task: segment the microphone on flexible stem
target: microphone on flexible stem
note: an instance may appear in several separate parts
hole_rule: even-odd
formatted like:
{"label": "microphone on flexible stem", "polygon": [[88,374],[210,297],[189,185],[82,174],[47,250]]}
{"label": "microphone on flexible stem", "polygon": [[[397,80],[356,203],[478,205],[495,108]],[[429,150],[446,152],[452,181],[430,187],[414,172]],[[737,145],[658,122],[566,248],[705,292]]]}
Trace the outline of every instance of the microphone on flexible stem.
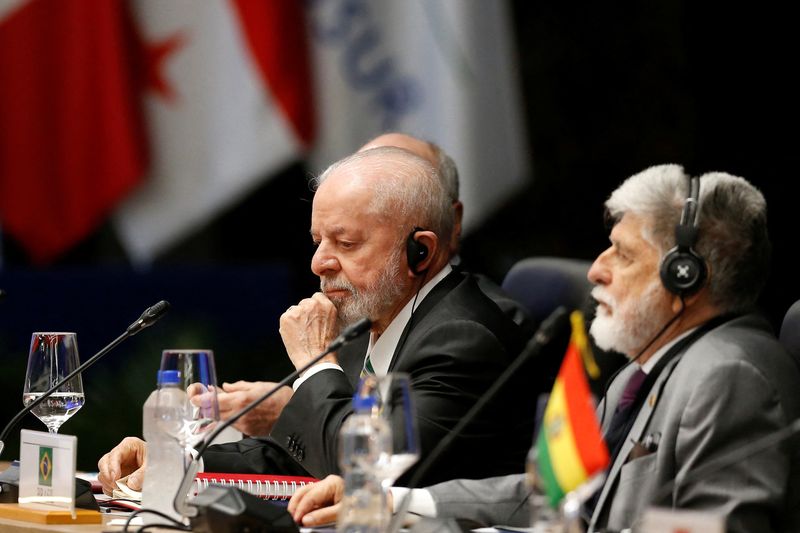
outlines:
{"label": "microphone on flexible stem", "polygon": [[[323,352],[313,358],[305,365],[292,372],[278,383],[271,389],[245,407],[236,414],[223,422],[205,438],[201,442],[189,463],[173,503],[175,510],[184,517],[194,518],[201,514],[200,509],[208,506],[212,503],[209,498],[198,497],[191,502],[186,501],[189,491],[199,468],[199,460],[210,444],[219,434],[257,406],[319,361],[328,354],[336,351],[344,345],[368,331],[373,323],[366,317],[344,329],[342,333],[329,344]],[[206,531],[203,524],[195,524],[193,519],[192,529],[196,531]],[[273,520],[281,518],[276,514],[259,518],[262,520]],[[290,526],[295,524],[289,515]],[[210,489],[206,489],[203,494],[208,493]],[[273,522],[272,527],[277,526]],[[240,509],[240,514],[244,511]],[[231,520],[225,518],[221,520]]]}
{"label": "microphone on flexible stem", "polygon": [[[407,485],[409,489],[416,488],[423,477],[435,462],[448,448],[464,429],[494,397],[501,390],[508,380],[518,372],[520,368],[532,358],[536,358],[557,333],[568,312],[565,307],[559,306],[544,320],[536,332],[517,357],[495,381],[491,386],[459,421],[420,463],[409,480]],[[404,496],[388,527],[388,532],[395,533],[400,530],[404,516],[410,504],[411,490]]]}
{"label": "microphone on flexible stem", "polygon": [[73,378],[87,369],[126,339],[136,334],[143,329],[149,327],[164,315],[169,308],[169,303],[163,300],[146,309],[136,321],[128,327],[126,331],[78,367],[56,383],[39,397],[23,408],[4,428],[0,434],[0,456],[2,453],[7,435],[25,415],[47,399],[62,386]]}

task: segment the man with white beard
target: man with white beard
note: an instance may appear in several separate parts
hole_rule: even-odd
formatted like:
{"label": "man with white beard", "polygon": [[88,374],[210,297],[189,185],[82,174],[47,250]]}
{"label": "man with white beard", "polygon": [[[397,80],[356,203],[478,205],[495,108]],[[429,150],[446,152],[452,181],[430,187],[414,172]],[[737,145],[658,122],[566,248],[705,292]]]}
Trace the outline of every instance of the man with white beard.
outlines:
{"label": "man with white beard", "polygon": [[[343,422],[352,412],[352,398],[361,370],[367,368],[380,377],[391,371],[410,374],[422,456],[432,449],[517,356],[527,340],[526,332],[481,290],[473,276],[452,269],[449,264],[453,217],[452,204],[434,168],[427,161],[401,148],[385,147],[362,151],[333,164],[320,176],[312,208],[311,237],[316,247],[310,268],[320,279],[320,291],[289,308],[280,318],[280,331],[286,351],[295,367],[300,368],[325,349],[343,327],[365,317],[372,319],[371,332],[327,357],[303,374],[280,401],[280,414],[269,437],[245,439],[237,443],[210,447],[204,455],[206,471],[325,476],[339,470],[337,434]],[[471,474],[478,477],[516,472],[523,466],[532,437],[535,403],[528,395],[539,375],[527,366],[454,442],[448,453],[427,476],[428,483]],[[116,479],[133,471],[127,485],[139,485],[145,447],[141,440],[129,437],[100,460],[98,476],[106,490],[112,488]],[[489,453],[502,443],[502,453]]]}
{"label": "man with white beard", "polygon": [[[624,353],[631,361],[612,381],[598,411],[612,458],[605,484],[585,508],[590,531],[638,530],[643,513],[650,505],[706,511],[726,516],[728,532],[800,531],[800,473],[796,441],[783,441],[739,461],[734,455],[756,440],[781,430],[800,416],[800,375],[794,361],[776,340],[767,322],[752,312],[769,271],[770,246],[767,234],[766,203],[760,192],[743,179],[723,173],[712,173],[690,179],[677,164],[652,167],[626,180],[607,200],[606,207],[613,224],[609,247],[597,257],[589,272],[599,309],[589,331],[600,348]],[[456,480],[413,492],[411,508],[416,514],[473,519],[488,524],[529,525],[526,487],[523,474],[483,480]],[[341,479],[332,477],[299,492],[289,504],[294,518],[307,526],[327,520],[337,511],[333,504],[340,498]]]}

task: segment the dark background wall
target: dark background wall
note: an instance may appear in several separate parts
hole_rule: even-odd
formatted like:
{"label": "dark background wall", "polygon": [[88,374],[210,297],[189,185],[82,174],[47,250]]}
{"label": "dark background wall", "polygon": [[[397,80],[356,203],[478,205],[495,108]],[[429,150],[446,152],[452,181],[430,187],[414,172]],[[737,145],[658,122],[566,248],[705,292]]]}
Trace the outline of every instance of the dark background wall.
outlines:
{"label": "dark background wall", "polygon": [[[499,281],[515,260],[532,255],[556,255],[591,259],[608,244],[601,203],[622,179],[653,164],[679,162],[694,174],[721,169],[745,177],[761,189],[768,201],[774,253],[772,272],[760,305],[775,325],[800,292],[793,262],[798,157],[797,39],[792,8],[761,5],[738,8],[677,1],[606,3],[581,7],[519,0],[512,3],[533,170],[530,185],[462,243],[464,264]],[[140,433],[140,407],[153,385],[161,348],[203,346],[216,350],[218,380],[280,378],[289,368],[277,335],[277,319],[284,308],[313,290],[317,283],[307,267],[312,252],[308,230],[311,196],[302,164],[296,164],[274,178],[241,203],[176,247],[145,271],[132,271],[109,225],[103,228],[47,270],[33,270],[16,244],[6,237],[0,284],[10,295],[0,306],[0,419],[4,424],[21,405],[22,378],[31,331],[66,328],[77,331],[83,360],[119,334],[146,307],[165,297],[174,307],[162,322],[128,342],[84,376],[87,404],[62,430],[79,436],[79,468],[93,469],[98,457],[126,435]],[[3,460],[17,454],[18,440],[12,439]],[[42,429],[40,422],[29,416],[23,426]]]}

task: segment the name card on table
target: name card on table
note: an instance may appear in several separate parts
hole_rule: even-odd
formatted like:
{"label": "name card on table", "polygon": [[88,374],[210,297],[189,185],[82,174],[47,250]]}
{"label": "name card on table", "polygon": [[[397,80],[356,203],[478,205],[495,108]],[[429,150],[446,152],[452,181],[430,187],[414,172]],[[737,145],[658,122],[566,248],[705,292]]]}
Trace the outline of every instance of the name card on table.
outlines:
{"label": "name card on table", "polygon": [[75,483],[77,440],[76,436],[53,434],[22,429],[21,434],[20,465],[19,500],[20,507],[51,510],[68,510],[75,518]]}
{"label": "name card on table", "polygon": [[726,526],[725,517],[719,514],[694,510],[668,509],[651,507],[645,511],[641,528],[635,530],[644,533],[725,533]]}

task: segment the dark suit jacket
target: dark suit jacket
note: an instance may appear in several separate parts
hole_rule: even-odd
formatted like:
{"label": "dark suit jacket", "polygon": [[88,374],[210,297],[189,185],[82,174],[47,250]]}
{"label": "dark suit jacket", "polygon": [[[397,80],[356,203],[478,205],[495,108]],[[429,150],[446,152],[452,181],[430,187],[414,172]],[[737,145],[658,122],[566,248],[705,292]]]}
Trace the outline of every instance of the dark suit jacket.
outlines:
{"label": "dark suit jacket", "polygon": [[[418,418],[418,426],[423,456],[441,440],[520,352],[530,333],[516,324],[478,286],[473,276],[454,271],[438,284],[419,305],[402,335],[390,366],[390,371],[410,373]],[[351,401],[369,340],[365,338],[341,350],[337,354],[344,373],[334,370],[324,370],[311,377],[295,393],[274,427],[271,437],[301,464],[304,469],[318,477],[339,472],[337,435],[343,422],[352,411]],[[537,373],[528,367],[513,379],[495,401],[488,406],[443,455],[423,482],[428,483],[464,476],[483,477],[521,471],[531,440],[537,390],[549,388],[550,383],[539,383]]]}

